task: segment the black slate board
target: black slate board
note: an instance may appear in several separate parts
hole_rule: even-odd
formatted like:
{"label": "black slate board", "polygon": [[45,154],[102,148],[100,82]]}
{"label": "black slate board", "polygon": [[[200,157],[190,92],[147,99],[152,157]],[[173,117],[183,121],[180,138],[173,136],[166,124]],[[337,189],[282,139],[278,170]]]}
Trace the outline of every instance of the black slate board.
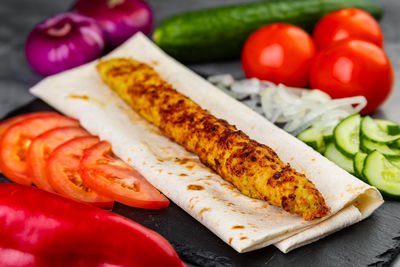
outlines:
{"label": "black slate board", "polygon": [[[306,246],[297,249],[287,254],[283,254],[276,247],[271,246],[248,253],[240,254],[235,251],[179,207],[172,203],[168,209],[162,210],[145,210],[133,208],[117,203],[115,205],[113,211],[158,232],[171,242],[182,259],[190,266],[299,266],[389,266],[393,260],[400,252],[400,201],[387,200],[384,204],[369,218],[357,224],[342,230],[323,239]],[[10,113],[7,117],[23,113],[46,110],[54,110],[41,100],[37,99],[32,102]],[[0,182],[10,182],[5,178],[0,175]]]}

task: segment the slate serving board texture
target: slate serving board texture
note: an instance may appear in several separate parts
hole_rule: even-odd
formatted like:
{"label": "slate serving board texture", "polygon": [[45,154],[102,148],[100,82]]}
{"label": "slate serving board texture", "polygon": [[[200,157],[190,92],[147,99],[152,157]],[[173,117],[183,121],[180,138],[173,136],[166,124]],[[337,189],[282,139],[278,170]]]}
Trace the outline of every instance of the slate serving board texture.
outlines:
{"label": "slate serving board texture", "polygon": [[[381,266],[400,265],[399,260],[395,260],[400,252],[400,202],[387,199],[384,205],[369,218],[319,241],[285,254],[272,246],[252,252],[241,254],[237,253],[189,215],[172,203],[168,209],[160,211],[151,211],[132,208],[116,203],[115,212],[132,219],[160,233],[170,241],[188,266],[368,266]],[[29,68],[24,58],[24,45],[27,35],[34,25],[49,16],[66,11],[72,4],[72,0],[57,1],[47,0],[0,0],[0,117],[40,110],[52,110],[42,101],[32,98],[27,89],[42,79]],[[375,112],[374,117],[388,118],[395,121],[400,122],[400,47],[400,0],[381,0],[385,9],[385,15],[381,23],[385,36],[385,49],[391,59],[395,69],[396,83],[391,97],[379,111]],[[184,11],[246,1],[231,0],[148,0],[155,13],[155,26],[167,17]],[[230,73],[240,79],[243,75],[238,61],[188,65],[195,71],[205,76],[220,73]],[[0,182],[9,182],[4,177],[0,177]]]}

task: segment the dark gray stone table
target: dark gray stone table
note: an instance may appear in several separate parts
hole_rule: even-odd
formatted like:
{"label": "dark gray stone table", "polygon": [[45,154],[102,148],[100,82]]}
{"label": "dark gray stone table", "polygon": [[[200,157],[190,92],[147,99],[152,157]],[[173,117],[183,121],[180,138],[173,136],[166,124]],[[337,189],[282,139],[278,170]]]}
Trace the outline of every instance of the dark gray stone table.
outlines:
{"label": "dark gray stone table", "polygon": [[[117,205],[115,211],[129,217],[136,219],[145,225],[158,231],[168,239],[183,253],[197,248],[191,244],[197,244],[201,247],[208,248],[214,255],[209,256],[209,251],[200,251],[198,256],[215,259],[215,266],[249,266],[248,258],[257,259],[257,262],[263,262],[263,266],[360,266],[371,265],[384,266],[389,265],[400,251],[400,203],[388,199],[385,204],[368,219],[356,225],[343,230],[316,243],[296,250],[286,255],[281,253],[272,247],[242,255],[236,254],[216,237],[211,234],[207,230],[176,207],[163,215],[154,212],[150,215],[144,211],[137,210]],[[4,116],[11,111],[33,100],[32,96],[28,94],[28,89],[42,78],[30,70],[25,60],[24,47],[26,36],[35,24],[49,16],[66,11],[72,5],[72,0],[55,1],[49,0],[0,0],[0,117]],[[396,80],[393,92],[389,100],[375,113],[373,117],[383,117],[400,122],[400,0],[380,0],[385,8],[385,15],[381,23],[385,36],[385,49],[393,63]],[[155,13],[155,25],[168,16],[179,13],[183,11],[245,1],[238,0],[148,0]],[[238,60],[227,62],[190,65],[192,69],[204,75],[209,75],[219,73],[231,73],[238,78],[243,76]],[[170,218],[182,219],[182,225],[177,228],[177,222]],[[192,228],[186,231],[179,231],[185,227]],[[224,256],[230,258],[226,262]],[[202,265],[201,260],[196,263]],[[3,177],[0,181],[6,181]]]}

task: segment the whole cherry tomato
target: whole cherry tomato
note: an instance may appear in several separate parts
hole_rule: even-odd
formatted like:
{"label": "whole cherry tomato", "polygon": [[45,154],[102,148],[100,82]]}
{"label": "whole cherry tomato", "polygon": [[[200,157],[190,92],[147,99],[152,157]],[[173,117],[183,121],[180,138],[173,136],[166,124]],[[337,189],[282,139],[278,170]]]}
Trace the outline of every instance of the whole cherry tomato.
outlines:
{"label": "whole cherry tomato", "polygon": [[248,78],[255,77],[260,79],[267,80],[277,83],[282,83],[288,86],[300,87],[304,87],[308,86],[309,72],[316,53],[316,46],[308,33],[296,26],[283,23],[275,23],[266,26],[258,30],[251,35],[246,42],[242,51],[241,61],[244,72]]}
{"label": "whole cherry tomato", "polygon": [[310,79],[311,88],[319,89],[327,93],[334,98],[341,98],[361,95],[365,96],[368,102],[367,106],[362,110],[362,114],[367,114],[372,112],[378,108],[387,98],[391,92],[394,78],[393,69],[390,61],[382,49],[371,43],[365,41],[355,40],[344,40],[335,43],[322,50],[317,56],[311,70]]}
{"label": "whole cherry tomato", "polygon": [[368,13],[362,10],[355,8],[347,8],[332,12],[326,15],[319,21],[314,30],[313,37],[318,48],[323,49],[333,42],[345,39],[357,39],[367,41],[373,43],[379,47],[383,47],[383,36],[382,31],[377,21]]}

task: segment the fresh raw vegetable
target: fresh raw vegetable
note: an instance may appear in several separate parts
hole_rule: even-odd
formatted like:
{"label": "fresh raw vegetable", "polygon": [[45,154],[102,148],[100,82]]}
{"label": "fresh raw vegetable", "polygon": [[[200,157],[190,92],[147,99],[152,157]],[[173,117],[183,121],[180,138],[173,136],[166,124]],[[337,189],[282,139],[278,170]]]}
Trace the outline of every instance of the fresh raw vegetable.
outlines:
{"label": "fresh raw vegetable", "polygon": [[139,31],[143,32],[144,34],[148,34],[151,32],[153,23],[153,14],[151,8],[145,1],[139,0],[78,0],[74,5],[72,9],[78,13],[95,19],[96,21],[102,28],[105,33],[107,45],[111,48],[113,48],[121,44],[130,37]]}
{"label": "fresh raw vegetable", "polygon": [[91,135],[82,128],[78,127],[63,127],[61,128],[57,128],[46,132],[33,139],[29,147],[27,157],[28,172],[34,184],[41,189],[51,192],[55,192],[49,183],[47,177],[46,168],[47,164],[47,160],[50,155],[56,147],[69,140],[81,136],[86,136]]}
{"label": "fresh raw vegetable", "polygon": [[43,115],[53,114],[57,114],[58,113],[42,111],[44,112],[36,112],[25,114],[18,115],[14,117],[4,120],[0,122],[0,138],[7,129],[12,125],[16,123],[26,119]]}
{"label": "fresh raw vegetable", "polygon": [[357,7],[366,10],[379,20],[383,12],[382,6],[371,0],[275,0],[235,5],[189,12],[171,17],[162,22],[154,33],[153,38],[157,45],[174,57],[182,61],[208,61],[239,57],[243,44],[252,32],[270,23],[281,22],[290,23],[308,30],[312,30],[317,21],[326,14],[332,11],[348,7]]}
{"label": "fresh raw vegetable", "polygon": [[395,135],[391,135],[388,133],[382,130],[379,126],[371,117],[367,116],[362,120],[361,127],[361,132],[362,136],[372,141],[383,144],[388,144],[393,143],[400,139],[400,134]]}
{"label": "fresh raw vegetable", "polygon": [[379,47],[383,47],[383,36],[382,31],[377,21],[368,13],[362,10],[355,8],[345,8],[325,15],[317,24],[313,32],[313,38],[315,41],[318,48],[322,49],[334,42],[345,39],[355,39],[362,40],[373,43]]}
{"label": "fresh raw vegetable", "polygon": [[78,14],[70,13],[65,13],[50,18],[42,22],[33,29],[28,38],[26,43],[25,50],[26,57],[28,62],[35,71],[42,75],[51,75],[83,64],[95,59],[101,55],[105,44],[104,40],[103,31],[93,19]]}
{"label": "fresh raw vegetable", "polygon": [[392,164],[382,154],[377,151],[373,151],[375,152],[370,153],[365,160],[363,174],[367,180],[369,184],[374,186],[378,189],[384,194],[396,198],[400,198],[400,169]]}
{"label": "fresh raw vegetable", "polygon": [[9,179],[18,183],[25,184],[31,184],[32,180],[28,174],[27,161],[27,152],[32,140],[37,136],[51,129],[62,127],[79,127],[79,121],[56,114],[47,114],[29,118],[12,125],[5,131],[0,141],[0,170]]}
{"label": "fresh raw vegetable", "polygon": [[330,160],[337,164],[337,165],[345,170],[350,173],[352,174],[356,173],[354,172],[353,159],[350,157],[348,157],[339,151],[334,143],[329,143],[331,144],[328,144],[325,152],[324,155],[326,157]]}
{"label": "fresh raw vegetable", "polygon": [[321,131],[315,127],[311,127],[301,132],[297,137],[299,139],[317,151],[321,153],[325,152],[326,147],[325,146],[324,137]]}
{"label": "fresh raw vegetable", "polygon": [[[368,116],[361,118],[359,114],[353,114],[342,121],[335,127],[333,141],[324,143],[323,132],[317,130],[314,126],[304,131],[298,135],[298,138],[325,155],[329,159],[350,173],[355,175],[362,180],[376,187],[383,193],[390,196],[400,198],[400,149],[397,145],[395,139],[400,137],[400,135],[390,135],[389,132],[400,127],[397,123],[385,120],[374,120]],[[326,150],[324,150],[326,144]]]}
{"label": "fresh raw vegetable", "polygon": [[334,141],[336,146],[342,153],[348,157],[353,157],[359,151],[360,141],[360,128],[361,118],[359,114],[355,114],[348,117],[342,121],[335,127],[334,132]]}
{"label": "fresh raw vegetable", "polygon": [[57,195],[48,193],[35,188],[11,183],[1,183],[0,188],[0,266],[132,266],[141,267],[154,266],[181,267],[185,266],[167,240],[155,232],[119,215],[66,199]]}
{"label": "fresh raw vegetable", "polygon": [[93,188],[96,192],[109,197],[121,203],[131,206],[140,208],[155,209],[166,208],[169,204],[169,200],[165,197],[157,190],[137,171],[132,168],[114,155],[112,151],[111,144],[105,141],[98,143],[86,150],[80,164],[80,174],[83,181],[88,187]]}
{"label": "fresh raw vegetable", "polygon": [[364,164],[365,160],[368,155],[368,154],[361,152],[357,152],[355,156],[354,157],[354,167],[355,175],[362,180],[366,181],[366,180],[363,174]]}
{"label": "fresh raw vegetable", "polygon": [[380,129],[390,135],[399,135],[400,133],[400,126],[395,122],[389,120],[375,119],[375,121]]}
{"label": "fresh raw vegetable", "polygon": [[79,164],[85,150],[99,142],[98,137],[92,136],[87,136],[85,137],[78,137],[66,142],[59,146],[53,151],[48,159],[46,168],[48,181],[53,189],[57,192],[63,195],[74,200],[90,204],[107,209],[111,209],[113,205],[113,200],[94,191],[86,185],[83,182],[79,173]]}
{"label": "fresh raw vegetable", "polygon": [[307,87],[309,80],[309,75],[312,64],[317,52],[315,45],[308,33],[296,26],[284,23],[274,23],[261,28],[253,33],[247,40],[243,48],[241,59],[242,65],[245,75],[249,78],[254,77],[263,80],[267,80],[277,84],[281,83],[288,86],[299,87]]}
{"label": "fresh raw vegetable", "polygon": [[377,151],[381,153],[386,157],[390,158],[391,157],[400,157],[400,149],[398,148],[389,147],[388,145],[384,144],[377,143],[369,140],[365,138],[362,138],[361,141],[360,146],[361,150],[362,150],[368,153],[371,153],[376,150]]}
{"label": "fresh raw vegetable", "polygon": [[368,104],[360,113],[367,114],[372,112],[378,108],[388,97],[392,90],[394,76],[392,66],[389,59],[381,49],[372,43],[358,40],[344,40],[334,43],[321,51],[317,56],[311,70],[310,79],[311,88],[317,88],[327,93],[333,98],[339,98],[363,95],[367,100]]}
{"label": "fresh raw vegetable", "polygon": [[216,75],[208,78],[209,81],[213,83],[222,90],[233,97],[241,101],[257,112],[262,114],[273,123],[278,123],[282,125],[284,130],[296,136],[302,131],[313,125],[317,131],[321,132],[325,142],[330,140],[334,127],[342,120],[348,116],[357,113],[365,107],[366,101],[363,96],[332,100],[329,95],[319,90],[312,90],[287,87],[281,84],[277,86],[273,83],[266,81],[260,81],[255,78],[246,80],[236,81],[229,75]]}

